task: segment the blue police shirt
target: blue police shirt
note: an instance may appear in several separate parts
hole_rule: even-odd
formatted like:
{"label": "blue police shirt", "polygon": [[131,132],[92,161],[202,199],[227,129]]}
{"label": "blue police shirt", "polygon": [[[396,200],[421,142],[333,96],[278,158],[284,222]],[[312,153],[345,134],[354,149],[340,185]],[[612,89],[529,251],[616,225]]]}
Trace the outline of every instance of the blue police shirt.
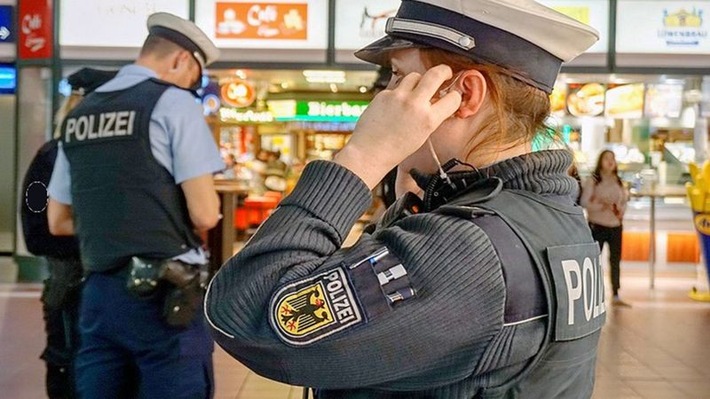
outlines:
{"label": "blue police shirt", "polygon": [[[173,175],[176,185],[185,181],[193,178],[222,171],[225,167],[211,132],[205,122],[201,107],[188,92],[172,87],[167,89],[158,101],[151,116],[149,134],[152,153],[158,163],[165,167]],[[70,165],[60,145],[53,172],[48,188],[49,196],[58,202],[68,205],[72,205]],[[98,88],[96,92],[108,92],[122,90],[133,86],[149,78],[158,78],[153,70],[139,65],[131,64],[122,68],[115,78]],[[194,249],[175,258],[190,263],[206,263],[206,256],[201,249]]]}

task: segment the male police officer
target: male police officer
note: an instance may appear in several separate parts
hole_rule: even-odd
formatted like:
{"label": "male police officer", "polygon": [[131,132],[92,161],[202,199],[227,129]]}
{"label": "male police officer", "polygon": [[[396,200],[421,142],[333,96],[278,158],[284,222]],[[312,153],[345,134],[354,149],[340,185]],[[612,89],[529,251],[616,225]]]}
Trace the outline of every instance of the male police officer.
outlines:
{"label": "male police officer", "polygon": [[[62,145],[49,187],[50,199],[48,210],[50,230],[55,235],[79,234],[83,262],[87,276],[82,298],[80,322],[81,346],[77,360],[77,384],[80,395],[87,398],[118,398],[134,371],[138,371],[140,396],[150,398],[210,397],[212,388],[212,345],[199,312],[193,312],[182,327],[167,323],[164,304],[176,291],[155,290],[148,298],[140,298],[127,289],[128,275],[140,271],[146,272],[167,264],[189,272],[207,260],[195,231],[205,231],[217,224],[219,203],[211,176],[224,167],[200,108],[189,90],[199,86],[202,69],[218,57],[218,49],[194,23],[166,13],[155,13],[147,21],[149,34],[135,63],[122,68],[116,78],[99,88],[67,117],[62,127]],[[146,281],[158,286],[155,273],[132,280],[139,284]]]}

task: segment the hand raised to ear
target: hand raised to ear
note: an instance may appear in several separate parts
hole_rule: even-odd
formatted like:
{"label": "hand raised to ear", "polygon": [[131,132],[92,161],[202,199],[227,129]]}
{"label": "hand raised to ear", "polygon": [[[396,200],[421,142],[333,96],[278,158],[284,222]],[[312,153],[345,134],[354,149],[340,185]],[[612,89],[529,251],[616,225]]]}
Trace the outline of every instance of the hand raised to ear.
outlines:
{"label": "hand raised to ear", "polygon": [[373,188],[388,171],[419,149],[427,139],[443,122],[457,111],[461,103],[461,94],[453,90],[436,101],[431,100],[439,95],[439,90],[443,83],[452,78],[452,69],[444,64],[430,69],[425,74],[411,73],[405,76],[396,88],[383,91],[376,96],[360,118],[349,142],[335,157],[335,162],[349,169],[363,180],[368,187]]}

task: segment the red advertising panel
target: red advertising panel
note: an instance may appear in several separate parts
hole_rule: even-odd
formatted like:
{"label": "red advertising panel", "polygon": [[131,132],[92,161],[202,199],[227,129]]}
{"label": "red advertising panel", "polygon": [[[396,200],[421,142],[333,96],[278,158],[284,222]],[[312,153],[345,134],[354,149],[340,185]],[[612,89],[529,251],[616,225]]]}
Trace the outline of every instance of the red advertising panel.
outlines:
{"label": "red advertising panel", "polygon": [[48,58],[52,57],[53,41],[53,0],[19,0],[18,9],[18,42],[19,46],[18,58],[23,59],[35,59]]}

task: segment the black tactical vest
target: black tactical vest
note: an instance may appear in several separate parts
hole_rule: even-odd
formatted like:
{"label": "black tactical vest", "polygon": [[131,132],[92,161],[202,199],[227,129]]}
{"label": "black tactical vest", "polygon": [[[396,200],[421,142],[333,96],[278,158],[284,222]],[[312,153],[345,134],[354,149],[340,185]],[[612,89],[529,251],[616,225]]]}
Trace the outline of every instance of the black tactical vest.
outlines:
{"label": "black tactical vest", "polygon": [[[487,351],[485,369],[492,370],[462,384],[480,386],[475,398],[535,398],[558,399],[590,398],[593,390],[596,356],[600,333],[606,317],[602,269],[599,248],[592,238],[581,208],[522,190],[505,190],[478,203],[465,195],[440,208],[438,212],[477,219],[487,216],[498,218],[504,222],[498,229],[510,228],[522,243],[536,268],[546,297],[547,312],[545,334],[536,348],[533,327],[537,320],[515,323],[509,328],[505,327],[492,341]],[[526,348],[515,347],[516,343],[539,349],[534,357],[519,367],[509,361],[511,354]],[[526,266],[506,264],[506,259],[501,258],[504,271]],[[510,249],[496,245],[498,251],[504,253]],[[485,229],[489,236],[498,234]]]}
{"label": "black tactical vest", "polygon": [[151,151],[149,134],[150,118],[156,103],[170,85],[157,80],[150,79],[124,90],[109,92],[95,92],[88,96],[65,119],[62,126],[62,144],[70,165],[75,229],[80,238],[82,261],[88,271],[103,272],[122,267],[133,255],[161,259],[174,257],[200,245],[200,240],[193,232],[183,191],[175,183],[173,176],[155,159]]}
{"label": "black tactical vest", "polygon": [[[483,182],[432,212],[470,219],[484,231],[493,245],[500,260],[506,287],[506,301],[503,327],[491,340],[473,374],[465,379],[443,387],[413,392],[390,392],[379,389],[315,390],[318,399],[342,398],[355,399],[458,399],[463,398],[486,399],[540,398],[549,399],[589,399],[593,391],[596,356],[600,332],[606,316],[603,281],[599,248],[592,237],[581,208],[568,199],[543,197],[527,191],[502,189],[500,180],[493,178]],[[377,228],[387,227],[402,217],[417,212],[408,210],[407,200],[404,196],[392,206],[378,223]],[[418,209],[425,209],[424,203],[414,198]]]}

